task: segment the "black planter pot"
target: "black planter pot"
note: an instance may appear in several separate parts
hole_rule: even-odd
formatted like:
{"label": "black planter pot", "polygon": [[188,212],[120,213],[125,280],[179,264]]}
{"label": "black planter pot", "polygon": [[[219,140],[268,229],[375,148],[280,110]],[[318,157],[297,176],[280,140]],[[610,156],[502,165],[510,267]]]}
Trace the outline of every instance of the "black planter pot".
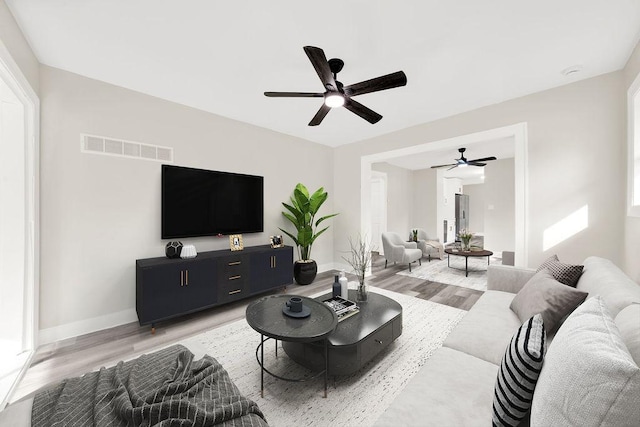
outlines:
{"label": "black planter pot", "polygon": [[295,261],[294,266],[294,278],[296,282],[300,285],[307,285],[313,282],[317,274],[317,263],[313,260],[308,260],[306,261]]}

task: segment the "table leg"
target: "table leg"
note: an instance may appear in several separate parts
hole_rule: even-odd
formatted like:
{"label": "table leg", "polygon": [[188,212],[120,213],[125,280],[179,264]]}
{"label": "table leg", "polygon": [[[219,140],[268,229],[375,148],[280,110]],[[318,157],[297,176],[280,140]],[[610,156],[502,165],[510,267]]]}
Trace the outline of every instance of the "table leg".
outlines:
{"label": "table leg", "polygon": [[261,334],[261,397],[264,398],[264,336],[265,335]]}
{"label": "table leg", "polygon": [[465,277],[468,277],[468,256],[465,256]]}
{"label": "table leg", "polygon": [[277,359],[278,355],[278,341],[279,340],[275,339],[275,356]]}
{"label": "table leg", "polygon": [[328,349],[327,351],[328,344],[327,346],[328,339],[324,338],[324,353],[325,363],[324,384],[324,398],[327,398],[327,391],[328,371]]}
{"label": "table leg", "polygon": [[450,254],[447,255],[448,267],[450,267]]}
{"label": "table leg", "polygon": [[488,265],[490,265],[490,256],[487,256]]}

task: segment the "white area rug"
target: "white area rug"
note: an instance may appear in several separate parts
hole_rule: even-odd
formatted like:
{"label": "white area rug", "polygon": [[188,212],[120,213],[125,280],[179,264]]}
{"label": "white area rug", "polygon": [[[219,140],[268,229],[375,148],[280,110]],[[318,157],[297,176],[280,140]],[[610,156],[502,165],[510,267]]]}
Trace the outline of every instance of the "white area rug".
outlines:
{"label": "white area rug", "polygon": [[[214,357],[222,364],[242,393],[257,402],[270,426],[365,426],[372,425],[436,349],[440,347],[452,329],[466,313],[466,311],[385,290],[371,287],[371,291],[390,297],[399,302],[403,308],[403,333],[399,338],[358,372],[349,376],[337,377],[334,385],[333,377],[329,379],[328,397],[323,399],[323,381],[321,377],[302,384],[282,381],[265,374],[265,398],[260,397],[260,371],[255,354],[261,336],[247,325],[244,319],[193,337],[181,342],[188,346],[190,342],[205,347],[208,354]],[[281,346],[276,360],[273,341],[268,341],[265,346],[265,364],[272,372],[291,377],[299,377],[309,372],[289,359]]]}
{"label": "white area rug", "polygon": [[[486,272],[487,268],[487,257],[469,258],[469,272],[468,277],[465,277],[465,258],[461,256],[451,256],[450,263],[451,267],[447,266],[446,253],[445,259],[441,260],[423,261],[421,266],[412,267],[412,272],[406,271],[397,272],[397,274],[426,280],[434,282],[463,287],[481,291],[487,291],[487,286]],[[501,265],[501,259],[492,256],[489,264],[496,265]]]}

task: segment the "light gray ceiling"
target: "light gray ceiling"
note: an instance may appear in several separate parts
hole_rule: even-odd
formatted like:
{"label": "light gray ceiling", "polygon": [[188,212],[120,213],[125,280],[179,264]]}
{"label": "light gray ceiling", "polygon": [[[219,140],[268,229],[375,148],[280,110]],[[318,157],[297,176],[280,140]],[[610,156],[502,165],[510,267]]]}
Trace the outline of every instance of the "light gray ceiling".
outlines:
{"label": "light gray ceiling", "polygon": [[[294,0],[221,2],[208,0],[5,0],[41,63],[294,136],[332,146],[362,140],[498,102],[623,68],[640,35],[640,0],[540,0],[533,2],[506,0],[341,1],[327,0],[321,3]],[[306,126],[319,107],[321,99],[276,99],[263,97],[263,91],[320,91],[324,89],[301,47],[312,44],[324,49],[328,58],[339,57],[347,63],[338,78],[347,85],[402,69],[408,75],[408,86],[360,96],[356,99],[385,117],[374,126],[344,109],[332,110],[319,127]],[[560,71],[578,64],[583,71],[565,77]]]}

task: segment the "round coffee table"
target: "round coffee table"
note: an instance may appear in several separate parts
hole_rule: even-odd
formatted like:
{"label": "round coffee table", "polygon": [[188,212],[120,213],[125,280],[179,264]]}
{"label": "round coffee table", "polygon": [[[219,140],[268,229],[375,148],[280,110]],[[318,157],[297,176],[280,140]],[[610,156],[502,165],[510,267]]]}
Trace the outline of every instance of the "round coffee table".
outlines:
{"label": "round coffee table", "polygon": [[449,249],[445,249],[444,252],[448,254],[447,260],[448,262],[448,267],[455,268],[450,266],[450,255],[459,256],[465,256],[465,277],[468,277],[468,257],[482,257],[487,256],[487,266],[490,262],[490,256],[493,255],[493,252],[488,250],[468,251]]}
{"label": "round coffee table", "polygon": [[[304,305],[310,308],[311,312],[307,318],[296,318],[290,317],[283,313],[282,308],[290,298],[298,295],[270,295],[253,302],[247,307],[246,314],[247,323],[255,330],[261,334],[261,340],[256,350],[256,358],[261,368],[261,394],[264,398],[264,371],[276,378],[287,381],[300,382],[315,378],[324,374],[324,398],[327,394],[328,359],[327,354],[327,336],[335,330],[338,323],[338,319],[334,311],[322,302],[306,297],[300,296]],[[322,340],[324,344],[324,369],[311,378],[293,379],[280,376],[271,372],[264,367],[264,343],[270,339],[276,340],[276,358],[277,356],[277,341],[298,342],[309,342]]]}

